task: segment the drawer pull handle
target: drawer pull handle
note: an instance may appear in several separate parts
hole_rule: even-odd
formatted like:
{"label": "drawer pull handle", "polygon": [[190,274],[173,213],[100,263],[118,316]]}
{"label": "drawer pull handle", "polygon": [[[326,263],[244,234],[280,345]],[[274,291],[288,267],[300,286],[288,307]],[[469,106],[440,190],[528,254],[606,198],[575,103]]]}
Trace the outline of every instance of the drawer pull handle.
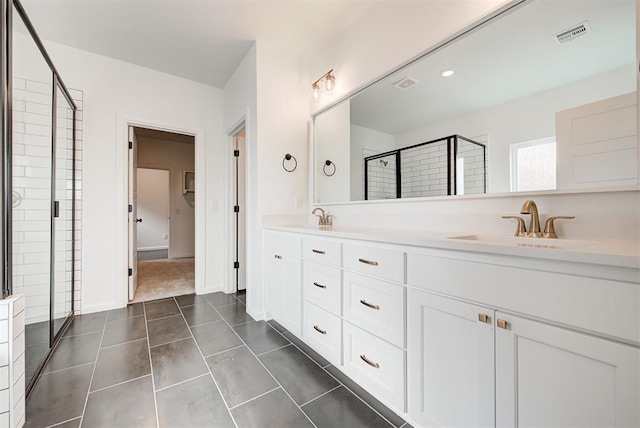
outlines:
{"label": "drawer pull handle", "polygon": [[328,288],[327,287],[326,285],[320,284],[316,282],[313,282],[313,284],[317,287],[324,289]]}
{"label": "drawer pull handle", "polygon": [[282,256],[276,254],[274,257],[277,259],[282,259]]}
{"label": "drawer pull handle", "polygon": [[325,251],[314,249],[312,249],[312,253],[313,251],[314,253],[324,255],[325,253]]}
{"label": "drawer pull handle", "polygon": [[478,316],[479,321],[484,323],[488,323],[489,321],[489,316],[487,314],[479,313]]}
{"label": "drawer pull handle", "polygon": [[378,262],[376,261],[371,261],[366,259],[360,258],[359,257],[359,262],[363,263],[364,264],[375,266],[378,266]]}
{"label": "drawer pull handle", "polygon": [[317,325],[314,325],[313,328],[320,333],[324,335],[328,334],[327,333],[326,330],[324,330],[320,329]]}
{"label": "drawer pull handle", "polygon": [[369,365],[375,368],[380,368],[380,365],[370,360],[363,354],[359,356],[361,357],[360,358]]}
{"label": "drawer pull handle", "polygon": [[381,310],[380,309],[379,305],[372,304],[367,302],[363,299],[359,301],[361,302],[360,303],[372,309],[379,310]]}
{"label": "drawer pull handle", "polygon": [[497,325],[498,327],[503,329],[507,329],[508,324],[509,323],[505,320],[498,319],[497,321]]}

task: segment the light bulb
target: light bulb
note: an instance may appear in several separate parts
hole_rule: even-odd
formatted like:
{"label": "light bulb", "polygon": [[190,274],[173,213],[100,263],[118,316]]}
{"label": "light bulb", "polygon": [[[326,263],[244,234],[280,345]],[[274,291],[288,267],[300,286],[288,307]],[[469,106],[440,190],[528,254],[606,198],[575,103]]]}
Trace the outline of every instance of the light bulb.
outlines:
{"label": "light bulb", "polygon": [[335,78],[332,74],[328,74],[325,79],[325,89],[328,94],[331,94],[335,88]]}
{"label": "light bulb", "polygon": [[451,76],[455,73],[454,72],[453,70],[445,70],[441,72],[441,76],[446,78]]}
{"label": "light bulb", "polygon": [[316,100],[319,98],[319,94],[320,90],[319,85],[316,83],[314,83],[312,89],[313,87],[313,99],[317,99]]}

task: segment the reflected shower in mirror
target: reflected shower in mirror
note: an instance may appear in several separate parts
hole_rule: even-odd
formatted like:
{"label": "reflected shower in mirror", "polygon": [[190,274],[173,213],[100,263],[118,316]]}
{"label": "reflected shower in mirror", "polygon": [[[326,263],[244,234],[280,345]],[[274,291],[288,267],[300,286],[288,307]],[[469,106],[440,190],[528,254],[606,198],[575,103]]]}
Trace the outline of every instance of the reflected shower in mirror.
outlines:
{"label": "reflected shower in mirror", "polygon": [[[314,155],[318,165],[325,158],[351,167],[331,182],[314,170],[314,203],[326,203],[402,197],[416,197],[520,191],[638,186],[638,170],[636,44],[636,4],[634,0],[553,1],[527,0],[514,6],[470,32],[372,84],[356,94],[314,117]],[[476,155],[449,152],[448,171],[425,168],[428,158],[397,172],[397,161],[387,154],[451,136],[457,134],[486,147],[483,166]],[[400,188],[400,192],[366,191],[366,181],[374,177],[387,181],[387,188]],[[483,186],[478,185],[477,166],[486,167]],[[416,184],[416,191],[406,190],[409,176]]]}

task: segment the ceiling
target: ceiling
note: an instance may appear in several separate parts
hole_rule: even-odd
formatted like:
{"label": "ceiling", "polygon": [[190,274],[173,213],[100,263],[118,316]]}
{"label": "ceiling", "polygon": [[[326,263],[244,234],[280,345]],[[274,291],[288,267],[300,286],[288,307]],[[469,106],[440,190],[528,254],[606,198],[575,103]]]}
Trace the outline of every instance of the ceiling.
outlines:
{"label": "ceiling", "polygon": [[281,50],[294,55],[300,55],[320,47],[364,14],[373,3],[368,0],[294,0],[282,1],[260,0],[22,0],[23,5],[41,38],[217,87],[223,87],[256,40],[276,43]]}
{"label": "ceiling", "polygon": [[[539,0],[519,8],[485,27],[377,83],[351,99],[351,123],[395,135],[433,123],[507,102],[626,66],[630,66],[629,81],[635,82],[634,64],[636,57],[635,0],[595,0],[583,1],[563,0],[551,1]],[[552,36],[589,20],[592,32],[562,44],[557,43]],[[394,88],[392,84],[406,77],[417,79],[418,83],[405,91]],[[452,77],[442,78],[439,73],[448,69],[456,71]]]}

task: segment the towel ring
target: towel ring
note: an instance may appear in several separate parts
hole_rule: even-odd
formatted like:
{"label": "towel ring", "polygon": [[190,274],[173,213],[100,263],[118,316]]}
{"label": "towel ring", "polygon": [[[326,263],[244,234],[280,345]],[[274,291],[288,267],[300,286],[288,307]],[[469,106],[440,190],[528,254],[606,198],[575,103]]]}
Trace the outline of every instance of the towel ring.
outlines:
{"label": "towel ring", "polygon": [[[326,160],[324,165],[323,168],[323,173],[327,176],[329,177],[334,175],[336,171],[336,164],[329,160]],[[330,173],[327,172],[327,167],[331,167],[329,166],[333,165],[333,171]]]}
{"label": "towel ring", "polygon": [[[297,167],[297,159],[292,155],[287,153],[287,155],[286,153],[282,162],[283,169],[288,172],[293,172]],[[293,160],[294,162],[293,168],[289,169],[286,167],[285,162],[290,161]]]}

